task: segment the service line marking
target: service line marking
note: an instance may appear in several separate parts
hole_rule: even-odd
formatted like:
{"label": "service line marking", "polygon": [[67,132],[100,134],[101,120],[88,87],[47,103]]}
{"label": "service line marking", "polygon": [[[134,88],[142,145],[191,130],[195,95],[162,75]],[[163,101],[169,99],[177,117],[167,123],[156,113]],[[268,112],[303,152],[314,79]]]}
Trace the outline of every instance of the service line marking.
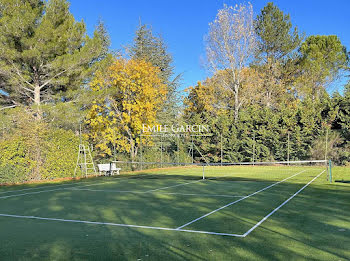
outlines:
{"label": "service line marking", "polygon": [[185,224],[177,228],[177,229],[181,229],[187,226],[204,218],[225,208],[237,203],[241,201],[257,194],[270,188],[287,180],[291,178],[304,172],[306,171],[304,170],[282,180],[272,184],[266,187],[248,195],[244,197],[229,203],[208,213]]}
{"label": "service line marking", "polygon": [[244,238],[245,237],[248,235],[259,226],[272,215],[287,203],[302,191],[308,186],[315,180],[325,172],[325,170],[324,170],[316,176],[300,189],[290,197],[277,207],[267,215],[258,222],[244,234]]}
{"label": "service line marking", "polygon": [[163,187],[159,188],[146,191],[144,192],[153,192],[166,189],[169,188],[177,187],[180,186],[184,186],[190,184],[199,182],[203,180],[204,179],[199,179],[201,180],[197,180],[185,183],[178,184],[170,186]]}
{"label": "service line marking", "polygon": [[66,189],[73,190],[89,191],[98,192],[102,192],[121,193],[142,194],[154,194],[175,195],[194,196],[213,197],[227,197],[231,198],[236,197],[245,197],[243,196],[234,195],[220,194],[214,194],[194,193],[190,193],[170,192],[162,192],[142,191],[132,191],[124,190],[126,191],[120,190],[112,190],[94,189],[74,188],[68,188]]}
{"label": "service line marking", "polygon": [[[17,215],[0,213],[1,218],[2,217],[18,218],[25,219],[30,219],[50,221],[66,222],[77,223],[89,224],[100,225],[113,226],[126,227],[146,229],[163,230],[168,231],[174,231],[194,233],[215,235],[236,237],[240,237],[244,238],[248,235],[262,223],[273,214],[277,211],[288,202],[302,191],[321,175],[326,171],[324,170],[305,185],[280,205],[263,218],[244,234],[239,234],[225,233],[205,231],[183,229],[184,225],[180,227],[176,228],[170,228],[149,226],[135,225],[127,224],[123,224],[104,222],[77,220],[68,219],[54,218],[43,217],[33,216]],[[242,198],[242,199],[233,202],[237,202],[256,194],[278,184],[287,180],[305,171],[304,170],[289,177],[285,179],[262,189]],[[224,206],[201,217],[202,218],[210,214],[222,209],[227,206],[235,203],[232,202]],[[191,223],[200,220],[197,219]]]}

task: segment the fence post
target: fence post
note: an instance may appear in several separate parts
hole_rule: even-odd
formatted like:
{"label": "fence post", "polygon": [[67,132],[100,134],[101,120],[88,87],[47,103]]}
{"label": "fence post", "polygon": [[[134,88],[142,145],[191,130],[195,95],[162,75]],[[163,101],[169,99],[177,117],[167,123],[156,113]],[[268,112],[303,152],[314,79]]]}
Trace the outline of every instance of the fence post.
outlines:
{"label": "fence post", "polygon": [[328,163],[329,164],[328,168],[329,166],[329,180],[331,184],[332,182],[332,163],[330,159]]}
{"label": "fence post", "polygon": [[256,147],[255,133],[253,133],[253,158],[252,162],[253,160],[253,165],[256,165],[254,164],[255,160],[255,148],[256,150],[255,145]]}
{"label": "fence post", "polygon": [[160,139],[161,137],[161,169],[163,166],[163,135],[161,135]]}
{"label": "fence post", "polygon": [[194,163],[194,146],[193,141],[193,137],[191,134],[191,150],[192,164]]}
{"label": "fence post", "polygon": [[221,139],[220,143],[221,147],[221,165],[222,167],[223,159],[223,141],[222,132],[221,135]]}
{"label": "fence post", "polygon": [[287,149],[287,160],[289,166],[290,156],[290,134],[288,130],[288,134]]}
{"label": "fence post", "polygon": [[142,134],[140,134],[140,168],[142,171],[143,167],[143,163],[142,165],[143,160],[142,149],[143,151],[142,140]]}

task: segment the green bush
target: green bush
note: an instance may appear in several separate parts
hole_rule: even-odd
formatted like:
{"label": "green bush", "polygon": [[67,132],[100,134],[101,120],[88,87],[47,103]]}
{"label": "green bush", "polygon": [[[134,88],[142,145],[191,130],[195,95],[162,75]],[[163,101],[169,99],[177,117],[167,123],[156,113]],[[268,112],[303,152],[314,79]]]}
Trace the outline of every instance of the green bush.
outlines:
{"label": "green bush", "polygon": [[36,165],[36,163],[28,157],[28,152],[25,139],[19,136],[11,136],[0,141],[0,152],[1,150],[0,159],[0,183],[15,183],[22,182],[26,180],[30,179],[30,174],[33,169]]}
{"label": "green bush", "polygon": [[71,131],[60,129],[50,128],[46,125],[42,125],[38,130],[34,130],[28,135],[23,135],[23,131],[19,130],[3,137],[0,141],[0,183],[17,183],[31,180],[46,179],[52,179],[66,177],[73,177],[79,142],[79,138]]}
{"label": "green bush", "polygon": [[79,144],[79,139],[72,131],[68,131],[61,129],[54,129],[49,131],[47,135],[46,148],[44,152],[44,162],[42,168],[42,173],[41,175],[43,179],[50,179],[66,177],[73,177],[77,158],[77,152]]}

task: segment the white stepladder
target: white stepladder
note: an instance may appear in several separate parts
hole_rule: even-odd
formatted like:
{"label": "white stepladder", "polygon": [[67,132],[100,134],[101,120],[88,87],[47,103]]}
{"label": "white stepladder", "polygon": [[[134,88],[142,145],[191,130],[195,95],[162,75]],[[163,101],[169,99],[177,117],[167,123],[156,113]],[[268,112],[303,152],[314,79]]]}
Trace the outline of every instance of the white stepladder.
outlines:
{"label": "white stepladder", "polygon": [[77,161],[74,173],[74,177],[76,177],[76,175],[78,168],[80,169],[82,176],[88,177],[87,176],[92,174],[97,176],[97,172],[93,160],[89,146],[85,146],[84,144],[80,144],[78,154]]}

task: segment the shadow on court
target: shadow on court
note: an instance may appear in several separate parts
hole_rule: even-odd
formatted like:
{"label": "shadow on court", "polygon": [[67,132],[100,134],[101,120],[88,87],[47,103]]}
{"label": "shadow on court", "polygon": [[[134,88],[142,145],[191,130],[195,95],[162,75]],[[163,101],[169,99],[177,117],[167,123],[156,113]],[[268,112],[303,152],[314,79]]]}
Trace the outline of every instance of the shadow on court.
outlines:
{"label": "shadow on court", "polygon": [[[17,260],[22,258],[40,260],[54,259],[59,260],[293,260],[346,260],[350,258],[350,203],[349,198],[350,186],[346,184],[333,185],[322,183],[316,183],[308,187],[270,217],[249,235],[245,238],[241,238],[170,231],[166,231],[53,221],[0,217],[0,256],[2,260]],[[128,194],[122,195],[107,194],[102,196],[99,192],[84,193],[68,190],[43,193],[33,196],[27,195],[0,200],[1,213],[12,212],[18,214],[25,213],[31,215],[102,221],[114,221],[118,223],[129,223],[136,220],[142,223],[165,225],[175,227],[226,204],[234,199],[217,200],[169,195],[158,197]],[[266,193],[258,194],[220,211],[201,220],[192,227],[208,231],[222,230],[234,233],[241,228],[253,227],[257,222],[299,189],[303,184],[290,182],[286,182],[281,186],[277,185]],[[263,187],[272,181],[261,179],[257,184]],[[167,179],[184,179],[178,175],[173,175]],[[148,175],[147,179],[156,183],[156,178]],[[257,181],[253,179],[237,179],[233,181]],[[198,179],[197,175],[186,180]],[[136,179],[139,174],[127,178]],[[103,178],[98,180],[112,180]]]}

